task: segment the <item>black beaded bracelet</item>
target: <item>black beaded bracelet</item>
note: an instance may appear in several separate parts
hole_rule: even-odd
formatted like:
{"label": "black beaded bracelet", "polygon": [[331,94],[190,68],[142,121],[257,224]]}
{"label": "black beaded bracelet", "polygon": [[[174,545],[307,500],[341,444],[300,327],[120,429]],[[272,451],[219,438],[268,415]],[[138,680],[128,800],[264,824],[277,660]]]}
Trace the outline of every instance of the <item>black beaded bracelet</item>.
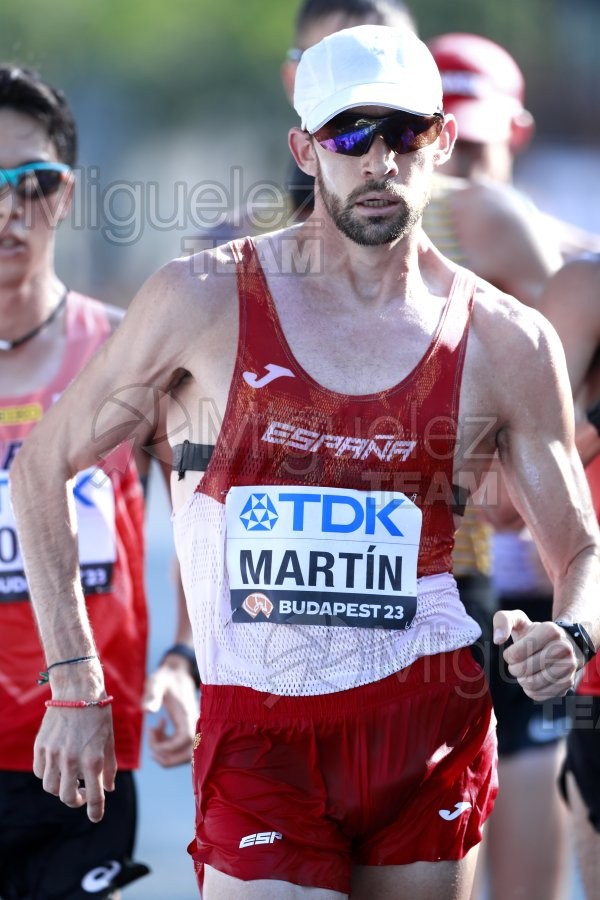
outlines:
{"label": "black beaded bracelet", "polygon": [[190,674],[197,688],[200,687],[201,681],[195,651],[187,645],[182,643],[176,643],[165,651],[161,659],[161,664],[163,663],[166,656],[171,654],[179,656],[185,659],[190,664]]}
{"label": "black beaded bracelet", "polygon": [[587,410],[586,415],[587,419],[594,427],[599,435],[600,437],[600,400],[594,406]]}

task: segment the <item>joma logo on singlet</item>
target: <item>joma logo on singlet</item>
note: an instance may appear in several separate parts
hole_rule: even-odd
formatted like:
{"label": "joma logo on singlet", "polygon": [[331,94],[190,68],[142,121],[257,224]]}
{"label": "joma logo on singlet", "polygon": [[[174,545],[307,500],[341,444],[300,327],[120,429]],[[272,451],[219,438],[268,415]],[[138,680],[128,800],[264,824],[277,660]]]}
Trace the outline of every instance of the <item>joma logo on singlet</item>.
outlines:
{"label": "joma logo on singlet", "polygon": [[322,448],[331,452],[337,457],[348,456],[358,460],[367,460],[370,456],[386,462],[398,456],[402,462],[408,459],[416,447],[416,440],[401,440],[393,435],[377,434],[370,438],[364,438],[315,432],[286,423],[273,421],[262,436],[262,440],[269,443],[282,444],[297,450],[316,453]]}

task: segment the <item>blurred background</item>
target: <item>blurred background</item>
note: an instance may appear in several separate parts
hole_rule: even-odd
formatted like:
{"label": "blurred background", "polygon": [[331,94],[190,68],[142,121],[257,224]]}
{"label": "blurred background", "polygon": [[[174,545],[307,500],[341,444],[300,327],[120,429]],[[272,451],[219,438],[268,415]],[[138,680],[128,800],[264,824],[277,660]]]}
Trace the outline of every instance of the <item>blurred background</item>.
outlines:
{"label": "blurred background", "polygon": [[[76,202],[58,240],[58,273],[71,287],[125,307],[141,283],[161,264],[185,251],[188,240],[246,202],[251,191],[267,205],[285,184],[288,162],[287,129],[297,122],[282,89],[278,70],[287,48],[292,45],[296,0],[227,0],[218,4],[207,0],[52,0],[3,0],[0,21],[0,58],[34,67],[67,93],[80,129],[80,158]],[[600,0],[415,0],[411,5],[424,39],[449,30],[482,33],[506,47],[523,69],[527,86],[526,102],[538,126],[533,144],[518,161],[515,181],[545,210],[592,231],[600,232],[600,53]],[[140,779],[140,832],[137,857],[153,865],[154,875],[125,892],[130,900],[191,900],[198,895],[185,847],[193,833],[193,804],[189,768],[162,771],[145,755]],[[150,661],[153,666],[171,640],[173,616],[169,503],[158,476],[151,487],[148,550],[148,582],[152,611]]]}
{"label": "blurred background", "polygon": [[[125,306],[142,281],[163,262],[184,252],[186,239],[223,218],[226,210],[243,205],[251,190],[268,205],[274,195],[269,185],[284,185],[288,158],[287,128],[297,122],[280,86],[279,67],[286,50],[292,43],[296,0],[250,0],[218,3],[207,0],[126,0],[52,0],[3,0],[0,24],[0,57],[33,66],[68,94],[79,124],[81,144],[78,190],[73,212],[59,243],[59,272],[72,286]],[[520,64],[527,82],[526,104],[538,123],[534,143],[518,161],[517,180],[544,209],[594,231],[600,231],[600,173],[599,56],[600,2],[593,0],[415,0],[411,5],[424,40],[444,31],[473,31],[503,44]]]}

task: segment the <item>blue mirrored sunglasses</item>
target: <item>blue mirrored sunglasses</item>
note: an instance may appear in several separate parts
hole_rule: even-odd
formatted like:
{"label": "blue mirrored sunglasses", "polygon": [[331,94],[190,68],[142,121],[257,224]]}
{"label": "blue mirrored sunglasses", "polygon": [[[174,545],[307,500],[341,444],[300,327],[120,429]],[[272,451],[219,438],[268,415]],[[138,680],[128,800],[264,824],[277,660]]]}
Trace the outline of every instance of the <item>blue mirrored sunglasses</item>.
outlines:
{"label": "blue mirrored sunglasses", "polygon": [[21,199],[38,199],[43,196],[49,196],[55,193],[66,179],[67,174],[72,171],[71,167],[65,164],[56,162],[34,161],[14,168],[0,169],[0,196],[5,195],[11,188]]}
{"label": "blue mirrored sunglasses", "polygon": [[440,134],[444,123],[444,117],[440,112],[430,116],[423,116],[400,111],[384,117],[370,117],[363,115],[343,113],[331,120],[314,133],[314,137],[323,148],[331,152],[357,157],[364,155],[368,152],[376,136],[381,134],[390,149],[399,154],[406,154],[432,144]]}

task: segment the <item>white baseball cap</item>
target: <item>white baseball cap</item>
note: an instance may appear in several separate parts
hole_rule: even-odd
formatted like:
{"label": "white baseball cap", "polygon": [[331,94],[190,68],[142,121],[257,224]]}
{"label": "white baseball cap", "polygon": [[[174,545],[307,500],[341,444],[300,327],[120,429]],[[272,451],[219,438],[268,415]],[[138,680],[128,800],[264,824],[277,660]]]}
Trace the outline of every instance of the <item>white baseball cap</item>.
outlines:
{"label": "white baseball cap", "polygon": [[361,25],[333,33],[303,52],[297,69],[294,94],[294,106],[301,119],[302,128],[313,133],[339,113],[357,106],[378,106],[407,111],[419,115],[431,115],[442,111],[443,98],[441,77],[433,57],[427,47],[409,28],[373,25]]}

